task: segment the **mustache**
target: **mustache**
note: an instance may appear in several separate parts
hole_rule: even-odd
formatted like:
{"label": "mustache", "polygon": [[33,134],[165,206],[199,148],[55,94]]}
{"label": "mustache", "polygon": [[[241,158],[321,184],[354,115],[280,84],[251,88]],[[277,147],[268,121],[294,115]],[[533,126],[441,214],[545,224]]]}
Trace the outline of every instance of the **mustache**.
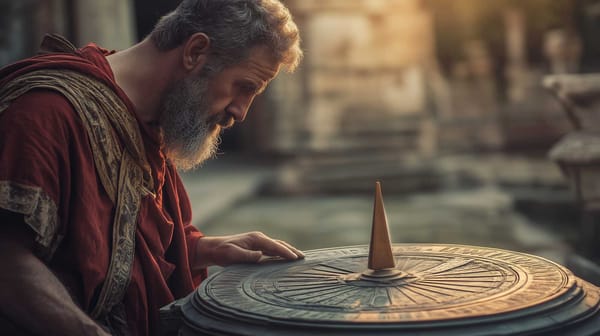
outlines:
{"label": "mustache", "polygon": [[214,116],[209,120],[209,124],[215,125],[219,125],[222,129],[226,129],[232,127],[235,123],[235,117],[229,113],[225,112],[223,112],[219,114]]}

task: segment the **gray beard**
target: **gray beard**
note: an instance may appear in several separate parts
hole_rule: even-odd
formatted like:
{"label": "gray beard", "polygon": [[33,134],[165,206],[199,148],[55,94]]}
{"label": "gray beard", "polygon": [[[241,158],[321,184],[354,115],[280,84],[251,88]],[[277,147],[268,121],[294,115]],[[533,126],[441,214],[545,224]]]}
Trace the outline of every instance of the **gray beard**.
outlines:
{"label": "gray beard", "polygon": [[206,76],[194,78],[184,78],[173,85],[163,96],[159,121],[163,134],[168,159],[180,170],[190,170],[196,168],[208,159],[214,157],[217,151],[220,140],[219,134],[220,128],[215,120],[208,115],[210,106],[207,100],[208,80]]}

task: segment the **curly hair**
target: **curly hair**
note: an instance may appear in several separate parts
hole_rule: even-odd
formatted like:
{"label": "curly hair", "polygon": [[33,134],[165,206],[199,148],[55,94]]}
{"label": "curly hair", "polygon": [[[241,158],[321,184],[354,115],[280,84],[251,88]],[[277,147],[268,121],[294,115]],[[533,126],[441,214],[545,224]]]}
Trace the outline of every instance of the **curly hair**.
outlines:
{"label": "curly hair", "polygon": [[205,33],[211,40],[211,56],[215,56],[212,61],[218,60],[220,68],[238,63],[246,58],[253,47],[260,46],[265,46],[271,50],[275,59],[286,68],[287,72],[293,72],[298,65],[302,57],[299,32],[288,9],[278,0],[183,0],[181,4],[173,11],[160,19],[150,34],[150,38],[159,50],[165,51],[173,49],[181,45],[192,35],[199,32]]}

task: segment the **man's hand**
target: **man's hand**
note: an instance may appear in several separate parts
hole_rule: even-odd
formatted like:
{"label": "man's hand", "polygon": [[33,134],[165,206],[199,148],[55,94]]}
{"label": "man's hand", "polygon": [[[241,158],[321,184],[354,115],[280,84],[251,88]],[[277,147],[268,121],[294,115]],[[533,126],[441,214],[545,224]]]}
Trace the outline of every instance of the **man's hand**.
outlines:
{"label": "man's hand", "polygon": [[202,268],[213,265],[224,266],[239,263],[255,263],[261,260],[262,256],[269,256],[280,257],[289,260],[294,260],[304,258],[303,253],[286,242],[279,240],[273,239],[260,232],[251,232],[236,235],[205,237],[200,238],[197,244],[198,260],[202,261],[200,265],[193,265],[193,269]]}

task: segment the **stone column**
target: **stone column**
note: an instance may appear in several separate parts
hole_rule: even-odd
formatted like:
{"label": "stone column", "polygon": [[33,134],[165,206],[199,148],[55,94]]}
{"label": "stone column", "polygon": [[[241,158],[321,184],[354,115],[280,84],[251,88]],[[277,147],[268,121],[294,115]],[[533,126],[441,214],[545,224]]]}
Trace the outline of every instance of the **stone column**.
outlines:
{"label": "stone column", "polygon": [[136,42],[136,35],[133,11],[133,2],[130,0],[76,0],[74,4],[76,39],[76,45],[81,46],[91,42],[95,42],[108,49],[122,50],[130,46]]}
{"label": "stone column", "polygon": [[514,8],[510,8],[505,11],[504,16],[506,43],[506,49],[507,63],[505,72],[508,82],[508,99],[512,102],[519,102],[525,100],[527,93],[527,80],[526,75],[527,71],[526,64],[527,57],[525,45],[526,41],[525,16],[521,10]]}

